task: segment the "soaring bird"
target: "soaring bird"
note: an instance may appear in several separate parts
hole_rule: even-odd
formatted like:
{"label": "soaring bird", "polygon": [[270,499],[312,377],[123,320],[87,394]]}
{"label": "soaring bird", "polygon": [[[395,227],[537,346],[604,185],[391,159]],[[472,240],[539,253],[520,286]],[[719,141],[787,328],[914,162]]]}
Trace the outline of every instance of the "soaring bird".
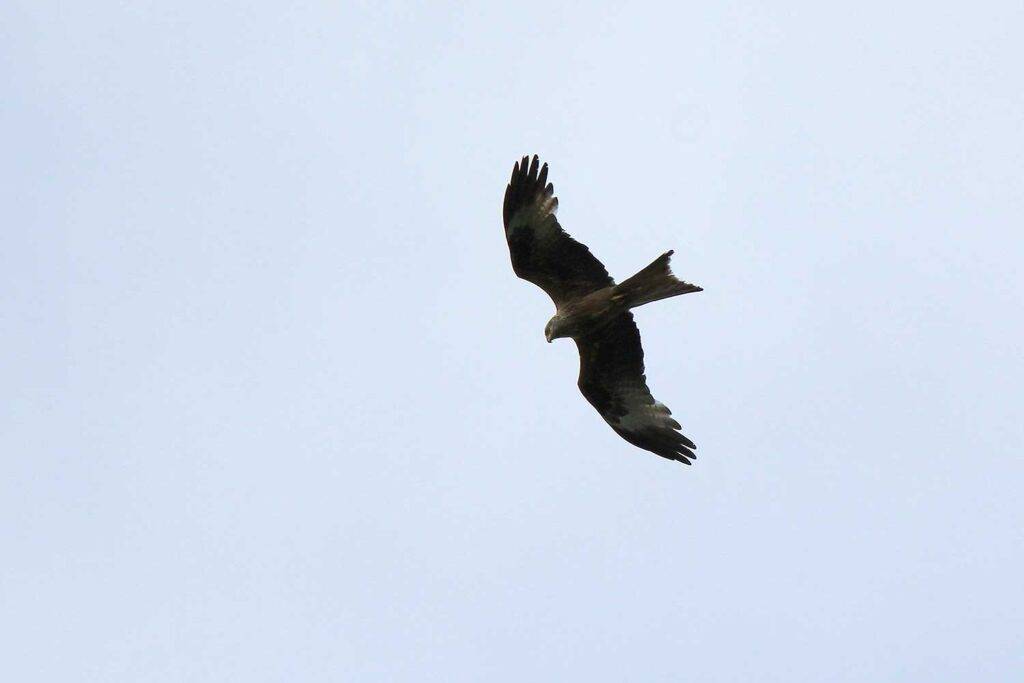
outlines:
{"label": "soaring bird", "polygon": [[699,287],[676,279],[668,265],[673,251],[667,251],[633,276],[616,285],[604,266],[587,247],[564,232],[556,218],[558,203],[552,184],[547,182],[548,166],[526,156],[515,164],[504,196],[503,219],[514,274],[542,288],[553,301],[557,311],[545,327],[545,339],[573,338],[580,354],[579,390],[613,430],[629,443],[668,459],[690,465],[696,445],[679,431],[681,427],[664,404],[654,399],[646,383],[640,335],[630,309],[666,298],[703,290]]}

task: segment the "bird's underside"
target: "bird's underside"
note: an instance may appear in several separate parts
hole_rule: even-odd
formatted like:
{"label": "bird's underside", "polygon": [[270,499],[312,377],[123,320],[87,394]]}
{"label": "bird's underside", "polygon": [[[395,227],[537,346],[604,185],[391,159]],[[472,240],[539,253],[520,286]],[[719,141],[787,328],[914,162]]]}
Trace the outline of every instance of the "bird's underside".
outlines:
{"label": "bird's underside", "polygon": [[640,335],[629,309],[655,301],[702,289],[676,279],[669,268],[670,250],[632,277],[617,285],[597,258],[587,248],[564,232],[555,217],[558,201],[547,178],[548,167],[535,156],[516,163],[504,197],[503,218],[513,269],[516,275],[541,287],[554,301],[557,311],[545,331],[548,338],[571,337],[576,342],[581,358],[578,385],[583,394],[615,432],[630,443],[668,459],[688,464],[694,457],[695,444],[680,432],[680,426],[667,407],[654,399],[646,383]]}

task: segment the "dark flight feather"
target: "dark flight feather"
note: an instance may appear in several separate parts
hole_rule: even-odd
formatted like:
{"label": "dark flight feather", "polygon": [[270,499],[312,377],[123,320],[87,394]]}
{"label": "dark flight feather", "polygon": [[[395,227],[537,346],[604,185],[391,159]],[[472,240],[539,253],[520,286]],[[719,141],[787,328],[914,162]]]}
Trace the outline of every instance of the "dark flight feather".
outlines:
{"label": "dark flight feather", "polygon": [[546,163],[538,169],[540,159],[535,155],[530,163],[528,156],[516,163],[504,196],[503,218],[513,269],[516,275],[539,286],[550,296],[557,306],[564,302],[614,284],[605,267],[584,245],[575,240],[562,229],[555,216],[559,204],[551,184],[547,182],[548,167]]}
{"label": "dark flight feather", "polygon": [[697,457],[693,451],[695,444],[679,432],[680,426],[667,407],[655,400],[646,383],[643,352],[640,335],[631,313],[625,312],[595,334],[576,339],[581,361],[578,385],[584,396],[619,435],[630,443],[666,458],[688,464]]}

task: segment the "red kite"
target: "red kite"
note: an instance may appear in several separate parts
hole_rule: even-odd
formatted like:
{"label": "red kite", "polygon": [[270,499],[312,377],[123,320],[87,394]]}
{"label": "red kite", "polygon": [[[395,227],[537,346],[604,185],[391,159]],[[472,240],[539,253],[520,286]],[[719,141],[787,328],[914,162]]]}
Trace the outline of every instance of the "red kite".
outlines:
{"label": "red kite", "polygon": [[673,251],[664,253],[638,273],[617,285],[599,260],[561,228],[555,216],[558,205],[552,184],[547,183],[548,167],[534,156],[531,163],[527,156],[515,164],[504,198],[503,218],[514,274],[541,287],[552,299],[557,310],[545,327],[546,340],[570,337],[576,342],[580,356],[579,389],[615,432],[630,443],[668,459],[688,464],[694,457],[695,443],[679,432],[680,426],[666,406],[654,399],[646,383],[640,335],[630,310],[643,304],[703,289],[675,278],[668,264]]}

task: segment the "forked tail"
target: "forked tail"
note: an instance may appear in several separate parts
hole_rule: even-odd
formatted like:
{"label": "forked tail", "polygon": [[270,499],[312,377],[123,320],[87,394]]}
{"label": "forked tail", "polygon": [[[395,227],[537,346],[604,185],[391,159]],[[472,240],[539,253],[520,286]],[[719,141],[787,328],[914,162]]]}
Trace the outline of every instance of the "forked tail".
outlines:
{"label": "forked tail", "polygon": [[629,308],[634,308],[647,303],[688,293],[703,291],[701,287],[679,280],[672,274],[669,264],[670,258],[675,251],[671,250],[660,256],[649,265],[617,286],[613,298],[623,298]]}

